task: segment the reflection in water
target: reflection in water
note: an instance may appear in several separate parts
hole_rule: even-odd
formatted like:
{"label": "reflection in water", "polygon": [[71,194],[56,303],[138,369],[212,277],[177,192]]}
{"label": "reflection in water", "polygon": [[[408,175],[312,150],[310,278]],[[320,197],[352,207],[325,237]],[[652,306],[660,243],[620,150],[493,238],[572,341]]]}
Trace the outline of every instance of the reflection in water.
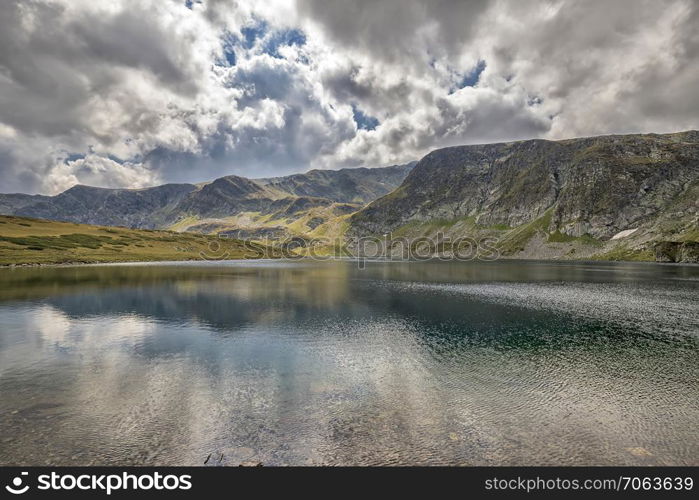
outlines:
{"label": "reflection in water", "polygon": [[699,445],[696,434],[699,363],[699,321],[696,315],[699,268],[690,266],[529,262],[463,263],[371,263],[362,271],[350,262],[257,262],[101,266],[0,270],[0,464],[202,464],[211,453],[210,465],[258,461],[268,464],[697,464]]}

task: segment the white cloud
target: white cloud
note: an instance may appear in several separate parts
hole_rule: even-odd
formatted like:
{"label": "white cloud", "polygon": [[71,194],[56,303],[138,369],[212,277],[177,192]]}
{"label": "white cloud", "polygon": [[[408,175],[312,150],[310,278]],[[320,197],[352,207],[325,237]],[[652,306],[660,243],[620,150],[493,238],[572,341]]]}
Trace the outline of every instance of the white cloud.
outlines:
{"label": "white cloud", "polygon": [[[556,138],[616,132],[667,131],[699,127],[699,102],[695,90],[699,81],[698,6],[689,0],[603,2],[574,0],[477,2],[405,0],[360,1],[278,0],[271,2],[205,0],[188,8],[183,1],[8,0],[0,20],[0,172],[5,180],[1,191],[56,193],[77,182],[112,187],[139,187],[160,182],[196,182],[231,173],[252,176],[282,174],[314,167],[376,166],[415,159],[434,148],[447,145],[538,137]],[[353,119],[353,109],[379,120],[375,130],[361,130]]]}
{"label": "white cloud", "polygon": [[80,183],[91,185],[105,185],[115,188],[141,188],[155,185],[161,180],[154,171],[149,170],[143,164],[127,162],[120,163],[106,157],[92,153],[83,158],[79,158],[71,161],[67,159],[57,163],[48,173],[44,180],[44,184],[53,192],[59,192],[70,186]]}

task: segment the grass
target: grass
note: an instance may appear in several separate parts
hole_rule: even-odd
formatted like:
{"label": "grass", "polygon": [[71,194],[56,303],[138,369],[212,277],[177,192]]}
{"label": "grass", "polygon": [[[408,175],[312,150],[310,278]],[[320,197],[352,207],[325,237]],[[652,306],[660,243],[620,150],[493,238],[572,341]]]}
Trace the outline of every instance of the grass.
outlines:
{"label": "grass", "polygon": [[332,218],[314,229],[308,233],[308,236],[315,238],[342,239],[344,236],[349,226],[349,222],[348,221],[352,214],[345,214]]}
{"label": "grass", "polygon": [[599,246],[604,245],[601,241],[588,234],[583,235],[578,237],[569,235],[562,233],[558,230],[554,232],[549,234],[547,242],[552,243],[580,242],[584,244]]}
{"label": "grass", "polygon": [[142,261],[206,260],[278,257],[280,252],[261,245],[253,246],[237,239],[221,239],[215,236],[187,233],[177,233],[169,231],[138,230],[78,224],[8,216],[0,216],[0,265],[127,262]]}
{"label": "grass", "polygon": [[181,231],[186,231],[188,227],[195,224],[198,220],[198,218],[193,216],[189,216],[178,221],[167,229],[174,231],[180,232]]}
{"label": "grass", "polygon": [[687,231],[683,232],[678,235],[677,240],[680,241],[699,242],[699,229],[692,229]]}
{"label": "grass", "polygon": [[485,226],[481,226],[486,229],[490,229],[500,231],[507,231],[513,229],[512,227],[505,224],[493,224],[495,225]]}
{"label": "grass", "polygon": [[[218,234],[219,232],[239,230],[250,235],[247,239],[257,242],[268,242],[266,230],[277,230],[283,235],[280,239],[285,237],[318,238],[325,238],[329,240],[341,239],[346,231],[351,213],[343,213],[338,207],[343,208],[346,204],[333,204],[326,206],[317,206],[306,210],[302,210],[290,215],[280,212],[265,214],[258,212],[242,212],[234,216],[222,218],[200,219],[184,219],[167,229],[181,231],[185,228],[189,231],[210,234]],[[321,223],[312,228],[307,224],[314,219],[321,219]],[[329,251],[335,251],[329,246]],[[299,249],[297,253],[305,252]],[[274,242],[271,246],[278,246]]]}
{"label": "grass", "polygon": [[547,232],[550,226],[553,208],[550,208],[540,217],[531,222],[513,229],[502,237],[498,245],[501,252],[505,255],[512,255],[524,250],[527,244],[534,236],[539,235],[546,239],[546,243],[570,243],[577,242],[586,245],[601,247],[603,242],[586,233],[579,237],[568,235],[557,230],[551,233]]}
{"label": "grass", "polygon": [[653,251],[646,249],[631,249],[623,245],[619,245],[611,250],[603,253],[597,254],[591,257],[592,260],[621,261],[655,261],[655,255]]}
{"label": "grass", "polygon": [[518,227],[509,232],[499,241],[498,246],[501,252],[505,255],[510,255],[522,251],[531,238],[538,234],[548,234],[548,228],[550,225],[553,208],[550,208],[540,217],[531,222]]}
{"label": "grass", "polygon": [[476,228],[481,228],[485,229],[485,226],[476,226],[475,220],[476,216],[464,216],[450,219],[444,218],[436,218],[425,221],[412,221],[408,222],[391,232],[392,237],[396,238],[401,237],[417,237],[426,236],[441,231],[446,232],[458,224],[462,224],[464,229],[468,229],[472,230]]}

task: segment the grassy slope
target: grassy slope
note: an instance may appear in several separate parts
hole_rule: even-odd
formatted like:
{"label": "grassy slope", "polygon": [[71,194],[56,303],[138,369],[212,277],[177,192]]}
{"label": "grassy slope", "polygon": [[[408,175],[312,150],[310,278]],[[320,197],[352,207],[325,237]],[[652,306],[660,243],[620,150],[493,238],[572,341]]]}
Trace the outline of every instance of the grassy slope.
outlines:
{"label": "grassy slope", "polygon": [[214,236],[166,231],[135,230],[118,227],[107,227],[7,216],[0,216],[0,265],[25,264],[96,263],[144,261],[161,261],[211,259],[231,259],[269,257],[278,256],[271,251],[265,252],[261,245],[253,247],[235,239],[220,239]]}
{"label": "grassy slope", "polygon": [[[426,236],[433,237],[440,232],[451,237],[468,236],[478,240],[484,237],[496,238],[497,242],[495,246],[499,249],[501,257],[516,258],[618,260],[639,261],[655,261],[654,253],[646,248],[631,247],[628,240],[602,242],[586,234],[580,237],[572,237],[558,231],[548,232],[553,210],[549,209],[538,218],[526,224],[513,228],[502,226],[483,226],[476,224],[474,216],[451,219],[436,219],[428,221],[412,221],[400,227],[392,233],[393,237],[407,237],[408,239]],[[533,243],[535,248],[528,254],[527,250]]]}
{"label": "grassy slope", "polygon": [[[334,205],[315,207],[307,210],[281,216],[277,214],[262,214],[258,212],[242,212],[230,217],[214,219],[199,219],[192,217],[179,221],[167,229],[178,232],[188,231],[206,234],[216,234],[221,231],[272,229],[276,228],[285,230],[289,236],[298,236],[306,238],[320,237],[333,238],[341,238],[347,226],[347,219],[351,214],[337,214],[337,206],[346,204],[332,204]],[[312,230],[309,222],[316,218],[321,221]]]}

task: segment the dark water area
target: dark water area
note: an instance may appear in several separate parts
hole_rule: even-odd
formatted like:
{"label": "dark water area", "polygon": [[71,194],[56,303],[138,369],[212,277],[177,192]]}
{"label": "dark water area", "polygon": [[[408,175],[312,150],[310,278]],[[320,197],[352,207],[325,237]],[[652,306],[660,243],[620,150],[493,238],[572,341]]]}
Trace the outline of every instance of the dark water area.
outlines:
{"label": "dark water area", "polygon": [[246,261],[0,269],[0,465],[202,465],[234,465],[250,461],[273,465],[699,465],[699,267],[655,264],[545,262],[369,262],[363,270],[352,261]]}

